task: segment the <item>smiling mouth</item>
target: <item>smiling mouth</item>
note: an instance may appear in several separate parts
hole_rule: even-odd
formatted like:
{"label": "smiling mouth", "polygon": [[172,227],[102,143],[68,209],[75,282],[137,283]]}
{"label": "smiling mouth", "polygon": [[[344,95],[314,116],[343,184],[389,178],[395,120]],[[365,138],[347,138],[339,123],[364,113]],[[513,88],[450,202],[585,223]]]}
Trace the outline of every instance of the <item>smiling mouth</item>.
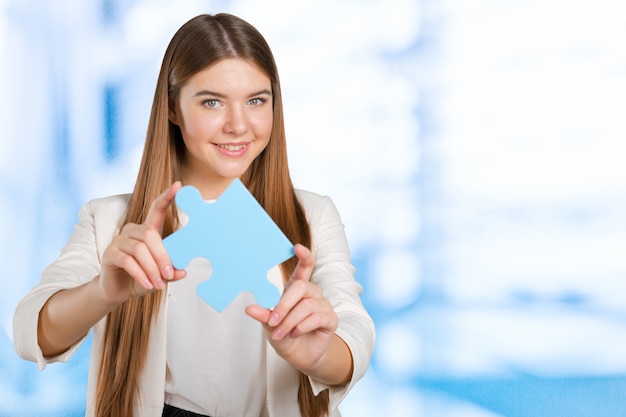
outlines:
{"label": "smiling mouth", "polygon": [[247,147],[249,145],[247,144],[239,144],[235,145],[227,144],[216,144],[217,147],[230,151],[239,151]]}

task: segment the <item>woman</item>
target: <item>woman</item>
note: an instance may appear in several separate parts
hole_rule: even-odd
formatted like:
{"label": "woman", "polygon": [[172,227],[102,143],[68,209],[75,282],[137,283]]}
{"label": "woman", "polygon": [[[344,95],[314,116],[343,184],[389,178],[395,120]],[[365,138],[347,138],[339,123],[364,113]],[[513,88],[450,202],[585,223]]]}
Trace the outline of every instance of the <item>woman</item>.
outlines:
{"label": "woman", "polygon": [[[181,27],[166,50],[156,88],[141,165],[133,194],[90,201],[79,213],[79,222],[59,258],[44,271],[41,281],[17,306],[14,321],[15,348],[23,358],[37,361],[41,370],[50,362],[67,360],[93,327],[94,335],[88,385],[87,415],[104,416],[229,415],[246,416],[338,416],[337,405],[367,369],[374,345],[374,326],[359,298],[361,287],[355,282],[342,223],[330,199],[293,188],[288,171],[280,84],[272,53],[262,36],[250,24],[229,14],[197,16]],[[174,269],[161,241],[181,225],[173,198],[182,185],[194,185],[206,200],[216,199],[235,178],[240,178],[290,240],[295,243],[295,256],[270,272],[284,284],[281,299],[272,311],[259,306],[246,294],[235,299],[223,313],[217,313],[195,295],[194,286],[210,274],[210,265],[198,261],[184,270]]]}

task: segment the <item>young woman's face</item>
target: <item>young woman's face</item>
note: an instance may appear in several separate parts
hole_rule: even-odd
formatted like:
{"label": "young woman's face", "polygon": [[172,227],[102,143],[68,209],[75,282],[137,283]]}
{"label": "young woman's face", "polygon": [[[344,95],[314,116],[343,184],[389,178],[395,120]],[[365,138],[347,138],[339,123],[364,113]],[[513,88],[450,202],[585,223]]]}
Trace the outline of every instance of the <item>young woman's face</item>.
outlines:
{"label": "young woman's face", "polygon": [[170,115],[170,120],[180,127],[186,151],[183,182],[187,185],[192,185],[199,189],[205,199],[216,199],[234,178],[241,177],[253,161],[265,148],[269,141],[272,129],[273,117],[273,107],[271,82],[267,75],[255,65],[243,59],[225,59],[191,77],[180,90],[175,108]]}

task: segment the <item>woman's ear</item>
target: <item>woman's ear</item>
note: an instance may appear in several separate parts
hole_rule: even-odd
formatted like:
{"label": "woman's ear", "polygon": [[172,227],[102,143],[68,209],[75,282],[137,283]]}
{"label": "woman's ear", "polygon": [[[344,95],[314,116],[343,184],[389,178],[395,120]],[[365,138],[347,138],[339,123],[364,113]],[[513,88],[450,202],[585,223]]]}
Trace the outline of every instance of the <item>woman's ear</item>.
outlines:
{"label": "woman's ear", "polygon": [[178,125],[178,121],[176,109],[176,105],[174,101],[170,101],[168,105],[168,117],[169,121],[175,125]]}

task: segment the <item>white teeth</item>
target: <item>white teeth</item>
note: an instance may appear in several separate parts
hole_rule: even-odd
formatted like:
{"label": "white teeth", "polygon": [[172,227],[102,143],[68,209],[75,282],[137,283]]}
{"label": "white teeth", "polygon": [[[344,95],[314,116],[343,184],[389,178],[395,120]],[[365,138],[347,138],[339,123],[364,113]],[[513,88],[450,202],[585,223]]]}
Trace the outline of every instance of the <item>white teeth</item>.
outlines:
{"label": "white teeth", "polygon": [[217,146],[221,148],[225,149],[229,151],[238,151],[246,147],[246,145],[234,145],[218,144]]}

